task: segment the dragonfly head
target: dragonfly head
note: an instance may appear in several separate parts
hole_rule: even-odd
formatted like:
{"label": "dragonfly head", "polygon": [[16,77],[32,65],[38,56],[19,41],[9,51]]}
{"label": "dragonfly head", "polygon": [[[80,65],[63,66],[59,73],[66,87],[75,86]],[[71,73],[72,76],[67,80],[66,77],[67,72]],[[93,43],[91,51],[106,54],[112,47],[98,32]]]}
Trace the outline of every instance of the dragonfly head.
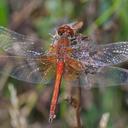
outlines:
{"label": "dragonfly head", "polygon": [[74,35],[74,31],[73,30],[70,26],[66,25],[63,25],[59,27],[58,30],[58,35],[61,36],[65,36],[72,37]]}
{"label": "dragonfly head", "polygon": [[83,26],[83,22],[74,22],[76,23],[67,24],[60,26],[57,31],[59,36],[62,36],[73,37],[78,29],[79,29]]}

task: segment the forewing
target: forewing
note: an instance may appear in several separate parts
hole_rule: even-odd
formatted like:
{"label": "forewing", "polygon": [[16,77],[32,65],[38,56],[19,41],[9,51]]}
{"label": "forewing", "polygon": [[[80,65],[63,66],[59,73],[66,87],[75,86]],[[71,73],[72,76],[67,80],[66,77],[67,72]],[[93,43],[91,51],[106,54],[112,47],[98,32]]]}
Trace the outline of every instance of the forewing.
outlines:
{"label": "forewing", "polygon": [[3,27],[0,27],[0,48],[1,48],[7,53],[15,56],[16,55],[24,57],[33,57],[41,55],[45,54],[44,53],[43,51],[44,51],[41,46],[40,46],[38,41],[33,41],[33,39],[27,37],[21,34],[19,34],[15,32],[10,30]]}
{"label": "forewing", "polygon": [[121,63],[128,60],[128,42],[116,42],[118,43],[114,43],[105,45],[97,45],[94,49],[94,50],[90,52],[91,54],[92,61],[94,65],[105,66],[109,65],[113,65]]}
{"label": "forewing", "polygon": [[93,43],[90,41],[81,41],[78,46],[77,44],[73,49],[72,56],[76,59],[82,63],[83,63],[83,65],[96,67],[100,67],[112,65],[118,64],[128,60],[128,42],[120,42],[114,43],[103,45],[97,45]]}
{"label": "forewing", "polygon": [[0,61],[0,72],[3,73],[4,73],[4,68],[10,66],[11,66],[12,70],[9,75],[19,80],[21,80],[33,83],[37,83],[44,82],[45,78],[49,71],[52,71],[49,69],[55,69],[53,68],[52,67],[54,59],[54,58],[51,54],[50,56],[44,53],[42,50],[41,46],[38,45],[37,42],[35,42],[31,39],[15,32],[9,30],[5,28],[1,27],[0,30],[0,46],[1,50]]}

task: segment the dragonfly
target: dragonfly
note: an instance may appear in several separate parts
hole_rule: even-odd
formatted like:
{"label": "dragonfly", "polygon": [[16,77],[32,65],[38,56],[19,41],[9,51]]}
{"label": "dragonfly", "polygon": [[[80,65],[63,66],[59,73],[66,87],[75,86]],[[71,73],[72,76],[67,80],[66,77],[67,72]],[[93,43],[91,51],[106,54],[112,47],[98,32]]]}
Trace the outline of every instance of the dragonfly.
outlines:
{"label": "dragonfly", "polygon": [[128,70],[119,67],[115,65],[117,65],[128,60],[128,42],[124,41],[100,45],[96,43],[88,37],[78,32],[79,29],[83,26],[83,22],[79,21],[81,22],[76,22],[62,25],[57,28],[55,32],[52,36],[52,42],[48,50],[44,50],[41,46],[37,46],[37,42],[30,38],[21,34],[19,34],[13,31],[3,27],[0,27],[0,72],[4,74],[4,70],[5,65],[12,65],[12,70],[7,74],[16,79],[36,84],[46,82],[49,76],[55,76],[54,88],[53,95],[51,101],[49,117],[49,122],[52,122],[56,115],[56,108],[58,100],[59,92],[62,78],[72,81],[79,79],[81,87],[96,87],[97,85],[106,86],[124,84],[124,85],[128,83]]}

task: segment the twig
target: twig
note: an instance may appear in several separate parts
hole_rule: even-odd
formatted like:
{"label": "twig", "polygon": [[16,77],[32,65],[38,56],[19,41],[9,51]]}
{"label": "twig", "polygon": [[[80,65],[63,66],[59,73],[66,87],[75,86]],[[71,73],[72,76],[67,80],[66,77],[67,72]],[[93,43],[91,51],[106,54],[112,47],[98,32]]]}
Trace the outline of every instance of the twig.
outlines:
{"label": "twig", "polygon": [[26,2],[24,5],[24,6],[21,11],[17,12],[14,13],[12,17],[12,22],[10,26],[14,28],[12,29],[19,27],[21,23],[23,23],[24,20],[28,18],[31,14],[33,10],[34,10],[42,4],[42,1],[40,0],[37,1],[33,0],[30,2]]}
{"label": "twig", "polygon": [[80,109],[81,101],[81,87],[79,86],[77,87],[78,93],[77,91],[78,95],[78,99],[76,109],[76,116],[77,124],[77,128],[81,128],[82,127],[81,124],[80,111],[81,107]]}
{"label": "twig", "polygon": [[11,106],[9,110],[9,112],[11,119],[11,126],[14,128],[27,128],[27,122],[26,117],[23,116],[20,110],[19,105],[19,100],[17,96],[17,93],[15,89],[11,83],[9,86],[10,96]]}
{"label": "twig", "polygon": [[[5,75],[10,73],[12,69],[12,65],[10,64],[5,64],[4,68],[3,66],[3,72],[2,70],[3,73],[0,79],[0,91],[2,91],[2,89],[3,89],[8,78],[8,75]],[[0,62],[0,64],[1,64],[1,63]]]}
{"label": "twig", "polygon": [[[66,99],[71,106],[72,107],[69,107],[70,110],[68,116],[71,116],[71,118],[68,117],[67,119],[70,121],[68,121],[73,128],[82,128],[80,115],[81,103],[81,88],[78,84],[76,87],[74,87],[71,89],[70,90],[68,94],[68,97]],[[72,86],[70,82],[70,85],[67,87],[71,86],[70,87]],[[79,85],[80,82],[78,82]]]}
{"label": "twig", "polygon": [[107,125],[109,120],[110,114],[107,112],[103,114],[100,121],[99,126],[101,128],[107,128]]}

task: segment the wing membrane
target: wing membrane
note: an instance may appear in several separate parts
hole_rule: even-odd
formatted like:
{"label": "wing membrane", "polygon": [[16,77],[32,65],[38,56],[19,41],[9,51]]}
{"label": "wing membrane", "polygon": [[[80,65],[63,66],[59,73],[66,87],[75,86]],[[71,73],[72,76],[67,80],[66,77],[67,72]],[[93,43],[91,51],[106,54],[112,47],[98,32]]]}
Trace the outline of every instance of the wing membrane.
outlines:
{"label": "wing membrane", "polygon": [[109,65],[118,64],[128,60],[128,42],[116,42],[118,43],[114,43],[105,45],[98,46],[98,47],[95,53],[92,57],[92,59],[96,62],[103,63],[105,65]]}
{"label": "wing membrane", "polygon": [[38,41],[33,41],[33,39],[27,37],[21,34],[19,34],[13,31],[7,29],[3,27],[0,27],[0,49],[1,47],[3,51],[4,50],[7,53],[15,56],[16,55],[24,57],[33,57],[41,55],[45,54],[44,53],[43,51],[44,51],[41,46],[40,46]]}
{"label": "wing membrane", "polygon": [[11,66],[12,70],[7,75],[11,75],[10,76],[19,80],[20,80],[32,83],[40,83],[44,82],[43,83],[48,81],[49,80],[50,80],[48,76],[48,75],[52,75],[53,76],[55,72],[55,68],[53,63],[49,61],[48,56],[47,58],[43,57],[42,59],[40,58],[33,58],[35,59],[30,58],[26,58],[15,56],[0,56],[0,73],[4,74],[4,68],[7,66]]}
{"label": "wing membrane", "polygon": [[[55,58],[54,56],[46,54],[43,52],[41,46],[36,42],[23,35],[17,33],[2,27],[0,27],[0,46],[1,50],[0,61],[0,71],[1,73],[5,72],[3,70],[6,64],[7,65],[11,65],[12,69],[12,70],[9,75],[19,80],[21,80],[33,83],[38,83],[46,81],[46,74],[47,76],[49,71],[53,71],[54,69],[53,67],[53,62]],[[53,70],[49,70],[52,69],[53,69]]]}
{"label": "wing membrane", "polygon": [[128,60],[128,42],[121,42],[113,43],[105,45],[100,45],[92,44],[92,42],[86,41],[85,42],[81,42],[80,45],[79,44],[77,48],[76,46],[73,53],[73,57],[77,59],[83,63],[85,65],[93,66],[96,67],[100,67],[112,65],[118,64]]}
{"label": "wing membrane", "polygon": [[98,72],[95,76],[96,82],[97,80],[98,85],[103,86],[109,86],[113,85],[111,86],[122,85],[127,85],[128,83],[128,70],[126,69],[121,68],[117,67],[103,67],[105,68],[101,69],[102,70]]}
{"label": "wing membrane", "polygon": [[123,86],[128,84],[128,70],[116,67],[105,67],[101,69],[100,70],[100,71],[95,74],[86,74],[85,72],[81,72],[81,74],[79,74],[79,77],[75,77],[78,79],[72,80],[72,86],[75,87],[80,86],[85,89],[95,88],[100,87],[118,86],[121,85]]}
{"label": "wing membrane", "polygon": [[96,45],[89,41],[81,41],[79,44],[74,47],[72,57],[76,59],[77,61],[83,65],[80,73],[79,74],[79,80],[78,84],[76,81],[74,85],[82,85],[82,87],[88,88],[92,87],[101,86],[110,86],[123,85],[128,84],[128,70],[120,68],[110,66],[115,65],[123,62],[128,60],[128,42],[120,42],[104,45]]}
{"label": "wing membrane", "polygon": [[96,74],[87,74],[83,72],[81,74],[79,78],[80,80],[80,86],[85,87],[83,88],[88,88],[103,87],[113,86],[126,85],[128,84],[128,70],[126,69],[124,69],[116,67],[103,67],[105,68],[101,68]]}

